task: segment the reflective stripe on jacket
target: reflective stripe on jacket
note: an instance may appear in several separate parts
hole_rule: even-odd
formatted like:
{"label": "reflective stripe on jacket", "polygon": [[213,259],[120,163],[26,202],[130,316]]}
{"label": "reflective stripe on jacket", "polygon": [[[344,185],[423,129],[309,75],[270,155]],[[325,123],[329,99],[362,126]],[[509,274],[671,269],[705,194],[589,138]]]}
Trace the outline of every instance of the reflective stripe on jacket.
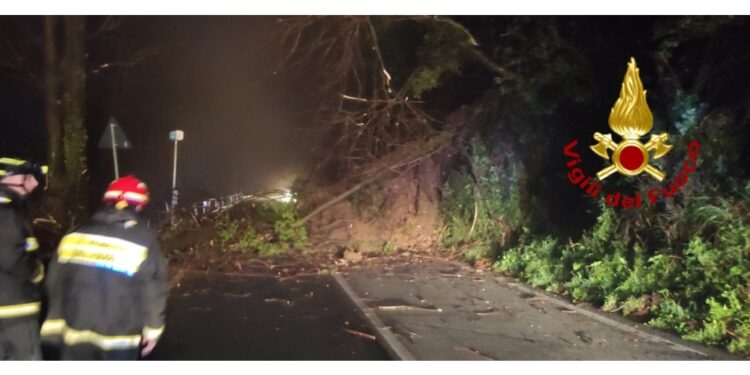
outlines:
{"label": "reflective stripe on jacket", "polygon": [[51,309],[41,331],[44,340],[61,342],[67,345],[87,343],[95,345],[103,350],[129,349],[139,347],[142,337],[157,340],[164,329],[164,313],[166,298],[166,271],[159,244],[154,233],[143,225],[138,225],[135,213],[110,207],[97,212],[90,223],[63,238],[51,263],[47,283]]}

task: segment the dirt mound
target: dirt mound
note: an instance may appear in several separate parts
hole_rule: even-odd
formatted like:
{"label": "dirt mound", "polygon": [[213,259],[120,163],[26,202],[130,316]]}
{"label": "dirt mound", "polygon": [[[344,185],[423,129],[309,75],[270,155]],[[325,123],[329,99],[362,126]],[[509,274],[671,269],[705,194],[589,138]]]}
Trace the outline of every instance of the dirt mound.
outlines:
{"label": "dirt mound", "polygon": [[[435,244],[441,224],[439,208],[439,189],[441,181],[441,155],[435,154],[424,158],[363,187],[345,199],[330,207],[309,221],[309,227],[316,244],[322,247],[329,245],[351,248],[360,252],[372,252],[377,251],[392,252],[399,248],[420,249],[427,249]],[[315,206],[322,205],[353,185],[352,181],[344,181],[333,186],[319,187],[313,195],[311,203]],[[385,166],[399,164],[399,160],[413,160],[408,157],[416,153],[417,146],[406,146],[369,168],[373,171]],[[363,172],[362,176],[367,176],[369,172]]]}

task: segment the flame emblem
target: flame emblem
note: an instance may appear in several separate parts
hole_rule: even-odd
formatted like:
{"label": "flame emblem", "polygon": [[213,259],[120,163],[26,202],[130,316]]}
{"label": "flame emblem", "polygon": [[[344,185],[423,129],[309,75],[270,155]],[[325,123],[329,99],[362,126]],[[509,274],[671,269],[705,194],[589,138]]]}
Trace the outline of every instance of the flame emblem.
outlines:
{"label": "flame emblem", "polygon": [[652,134],[649,141],[645,145],[639,140],[650,131],[653,125],[653,117],[646,100],[646,92],[640,79],[635,59],[631,57],[622,85],[619,97],[612,108],[608,121],[611,130],[624,139],[619,144],[613,141],[611,134],[594,133],[594,139],[600,143],[590,146],[594,153],[605,159],[610,160],[609,150],[614,151],[611,159],[612,163],[597,173],[598,180],[603,180],[615,172],[628,176],[635,176],[645,172],[657,180],[661,182],[666,174],[649,164],[650,158],[650,151],[654,151],[653,159],[657,159],[665,155],[671,150],[672,146],[666,144],[668,137],[667,133],[656,135]]}

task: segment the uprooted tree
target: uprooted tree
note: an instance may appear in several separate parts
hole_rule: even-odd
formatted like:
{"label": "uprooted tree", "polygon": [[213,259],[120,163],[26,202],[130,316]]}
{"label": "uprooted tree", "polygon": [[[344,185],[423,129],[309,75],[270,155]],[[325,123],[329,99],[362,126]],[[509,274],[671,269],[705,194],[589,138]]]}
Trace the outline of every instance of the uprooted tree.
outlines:
{"label": "uprooted tree", "polygon": [[[409,141],[428,138],[447,128],[446,123],[425,111],[421,96],[438,86],[442,75],[458,72],[461,62],[471,58],[480,61],[492,70],[505,74],[505,70],[485,56],[476,47],[476,43],[466,28],[448,18],[430,17],[293,17],[279,20],[281,61],[277,70],[292,77],[305,77],[307,87],[315,87],[309,94],[318,99],[312,116],[315,129],[322,136],[317,170],[322,170],[335,179],[374,161]],[[398,33],[411,32],[416,35],[406,42]]]}
{"label": "uprooted tree", "polygon": [[[333,140],[320,160],[336,179],[352,175],[359,165],[378,162],[380,157],[408,141],[427,137],[435,131],[454,130],[452,162],[445,163],[445,182],[442,187],[443,245],[472,260],[482,260],[545,288],[672,330],[689,339],[722,346],[739,353],[750,353],[750,266],[746,260],[750,245],[748,161],[748,91],[750,54],[734,47],[747,38],[748,19],[736,17],[616,18],[531,17],[486,18],[402,17],[303,17],[283,20],[286,69],[314,65],[315,94],[325,103],[316,114],[318,128]],[[675,152],[662,161],[664,170],[675,170],[690,138],[701,140],[701,168],[687,190],[657,206],[635,212],[598,206],[567,187],[559,151],[571,137],[582,138],[606,127],[606,118],[615,98],[625,62],[634,55],[642,67],[657,128],[675,136]],[[470,80],[471,62],[492,73],[483,95],[470,99],[459,128],[448,127],[445,114],[419,100],[430,96],[459,71]],[[611,182],[619,189],[643,191],[649,186],[641,178]],[[631,31],[612,39],[618,29]]]}

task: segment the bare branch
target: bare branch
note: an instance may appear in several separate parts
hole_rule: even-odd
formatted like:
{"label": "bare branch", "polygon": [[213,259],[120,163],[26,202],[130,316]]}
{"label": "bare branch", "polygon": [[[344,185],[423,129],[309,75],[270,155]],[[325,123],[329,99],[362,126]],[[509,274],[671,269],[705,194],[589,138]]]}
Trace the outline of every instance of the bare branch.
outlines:
{"label": "bare branch", "polygon": [[410,102],[401,88],[395,96],[390,75],[381,52],[376,28],[371,17],[353,16],[349,17],[296,17],[280,21],[282,39],[279,44],[282,49],[277,74],[282,74],[304,67],[304,72],[315,71],[320,73],[310,77],[320,103],[313,122],[329,141],[321,148],[326,150],[318,167],[334,164],[341,171],[354,170],[411,140],[431,134],[440,123],[428,116],[419,108],[420,102]]}
{"label": "bare branch", "polygon": [[106,63],[102,64],[87,74],[97,74],[108,69],[116,67],[132,67],[136,65],[149,58],[159,54],[159,50],[155,49],[147,49],[139,52],[135,54],[132,60],[127,62],[116,62]]}

